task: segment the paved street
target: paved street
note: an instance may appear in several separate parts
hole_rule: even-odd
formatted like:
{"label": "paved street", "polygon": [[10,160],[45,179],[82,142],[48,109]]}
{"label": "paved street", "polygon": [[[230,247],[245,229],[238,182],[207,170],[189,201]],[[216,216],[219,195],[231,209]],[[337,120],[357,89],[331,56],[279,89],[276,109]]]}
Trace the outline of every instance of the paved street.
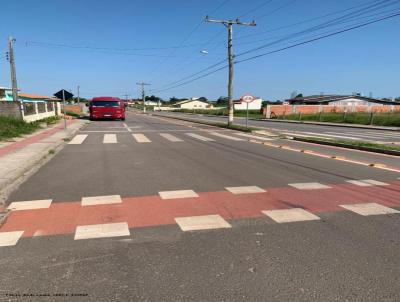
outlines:
{"label": "paved street", "polygon": [[[282,141],[275,139],[265,139],[239,132],[177,120],[128,112],[126,121],[95,121],[81,129],[64,148],[9,196],[7,203],[12,211],[0,230],[1,301],[55,301],[59,300],[96,301],[393,301],[400,301],[400,258],[397,253],[400,246],[400,168],[397,157],[353,151],[341,150],[339,155],[352,160],[343,160],[320,155],[333,149],[308,145],[302,148],[314,150],[315,154],[274,147]],[[339,128],[344,135],[362,137],[372,132],[386,140],[399,140],[399,134],[372,130]],[[313,127],[314,131],[336,132],[336,127]],[[288,125],[308,132],[308,125]],[[373,167],[367,165],[372,162],[386,165]]]}
{"label": "paved street", "polygon": [[[400,131],[390,131],[375,129],[351,128],[347,127],[320,125],[294,123],[290,123],[262,120],[259,121],[255,120],[249,120],[249,126],[260,128],[264,128],[284,134],[289,135],[295,135],[301,137],[320,137],[332,139],[352,140],[373,141],[371,142],[391,143],[400,144]],[[186,114],[169,112],[156,113],[158,114],[176,116],[180,116],[184,115],[190,118],[215,122],[226,122],[227,117]],[[235,118],[235,123],[245,125],[245,118]]]}

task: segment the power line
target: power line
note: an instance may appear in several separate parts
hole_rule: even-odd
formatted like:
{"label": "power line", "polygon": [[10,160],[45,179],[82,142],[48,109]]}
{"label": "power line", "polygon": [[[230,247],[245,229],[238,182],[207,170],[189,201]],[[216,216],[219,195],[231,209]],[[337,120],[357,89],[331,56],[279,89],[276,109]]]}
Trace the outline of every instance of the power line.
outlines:
{"label": "power line", "polygon": [[[236,61],[233,63],[238,64],[252,60],[265,56],[276,53],[281,52],[285,50],[297,47],[311,43],[320,40],[354,30],[360,28],[365,27],[369,25],[400,16],[400,13],[397,13],[384,17],[348,28],[332,33],[328,34],[315,38],[305,41],[293,44],[276,50],[250,57],[239,61]],[[183,86],[203,78],[215,73],[228,67],[228,64],[215,70],[209,72],[203,75],[187,81],[181,83],[165,89],[157,90],[157,92],[160,92],[169,90]]]}

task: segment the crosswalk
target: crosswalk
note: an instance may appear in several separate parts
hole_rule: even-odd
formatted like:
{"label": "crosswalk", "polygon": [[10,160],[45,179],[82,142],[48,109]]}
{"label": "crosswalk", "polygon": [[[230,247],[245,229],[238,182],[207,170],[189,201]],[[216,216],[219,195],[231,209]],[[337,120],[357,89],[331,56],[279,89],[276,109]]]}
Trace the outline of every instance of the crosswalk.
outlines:
{"label": "crosswalk", "polygon": [[245,142],[252,138],[257,138],[259,137],[250,135],[244,136],[240,133],[226,133],[207,131],[200,134],[192,132],[181,132],[172,134],[164,132],[147,134],[149,133],[115,133],[97,134],[78,134],[67,144],[74,145],[80,145],[88,142],[88,141],[106,144],[116,144],[120,142],[127,142],[126,138],[128,134],[129,140],[135,143],[151,143],[161,138],[163,140],[174,143],[179,143],[191,140],[206,142],[215,142],[221,140],[225,140],[239,142]]}

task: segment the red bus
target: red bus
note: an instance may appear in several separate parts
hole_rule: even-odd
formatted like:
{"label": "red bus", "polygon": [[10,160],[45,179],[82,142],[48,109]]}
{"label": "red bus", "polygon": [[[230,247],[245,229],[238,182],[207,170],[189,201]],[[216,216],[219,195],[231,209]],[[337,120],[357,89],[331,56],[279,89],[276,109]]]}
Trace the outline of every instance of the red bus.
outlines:
{"label": "red bus", "polygon": [[126,105],[124,101],[118,98],[114,97],[97,97],[90,100],[89,106],[90,120],[103,119],[116,119],[125,120],[125,109]]}

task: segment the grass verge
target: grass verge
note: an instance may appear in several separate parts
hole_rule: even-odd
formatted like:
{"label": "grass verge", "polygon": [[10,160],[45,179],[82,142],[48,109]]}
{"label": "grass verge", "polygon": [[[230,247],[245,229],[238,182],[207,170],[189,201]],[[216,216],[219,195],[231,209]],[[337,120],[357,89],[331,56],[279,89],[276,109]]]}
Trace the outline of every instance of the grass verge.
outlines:
{"label": "grass verge", "polygon": [[294,140],[323,144],[337,146],[341,147],[361,150],[396,155],[400,156],[400,146],[393,145],[379,144],[370,142],[360,141],[339,140],[335,140],[320,138],[311,137],[301,138],[295,137]]}
{"label": "grass verge", "polygon": [[40,128],[40,123],[55,124],[59,119],[59,117],[51,117],[40,120],[30,123],[24,121],[13,117],[4,116],[0,116],[0,141],[2,141],[28,134],[32,133]]}

